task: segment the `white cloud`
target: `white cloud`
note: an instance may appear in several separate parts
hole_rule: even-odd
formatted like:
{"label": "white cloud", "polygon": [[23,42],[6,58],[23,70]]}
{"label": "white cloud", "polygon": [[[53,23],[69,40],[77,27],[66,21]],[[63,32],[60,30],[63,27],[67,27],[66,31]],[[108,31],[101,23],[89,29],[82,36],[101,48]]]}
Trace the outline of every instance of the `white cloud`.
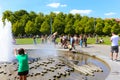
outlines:
{"label": "white cloud", "polygon": [[67,7],[67,5],[65,4],[59,6],[63,7]]}
{"label": "white cloud", "polygon": [[103,14],[107,16],[115,15],[117,13],[111,12]]}
{"label": "white cloud", "polygon": [[69,12],[73,14],[74,14],[78,13],[76,14],[86,15],[87,13],[87,15],[91,13],[93,11],[91,10],[80,10],[74,9]]}
{"label": "white cloud", "polygon": [[61,12],[59,11],[52,11],[57,14]]}
{"label": "white cloud", "polygon": [[51,4],[47,4],[47,6],[54,8],[62,7],[66,7],[67,5],[66,4],[54,3],[49,3]]}
{"label": "white cloud", "polygon": [[54,8],[58,8],[60,5],[60,3],[50,3],[52,4],[47,4],[47,6]]}

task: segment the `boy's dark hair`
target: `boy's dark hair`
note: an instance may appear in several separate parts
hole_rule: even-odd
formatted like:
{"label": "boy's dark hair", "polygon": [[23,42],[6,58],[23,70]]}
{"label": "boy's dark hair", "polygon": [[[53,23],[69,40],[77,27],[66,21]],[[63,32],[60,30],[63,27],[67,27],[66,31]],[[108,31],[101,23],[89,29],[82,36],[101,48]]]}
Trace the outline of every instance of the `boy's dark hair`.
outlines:
{"label": "boy's dark hair", "polygon": [[18,50],[18,54],[23,55],[21,54],[25,54],[25,52],[23,48],[21,48]]}
{"label": "boy's dark hair", "polygon": [[116,35],[118,33],[114,31],[115,32],[111,32]]}

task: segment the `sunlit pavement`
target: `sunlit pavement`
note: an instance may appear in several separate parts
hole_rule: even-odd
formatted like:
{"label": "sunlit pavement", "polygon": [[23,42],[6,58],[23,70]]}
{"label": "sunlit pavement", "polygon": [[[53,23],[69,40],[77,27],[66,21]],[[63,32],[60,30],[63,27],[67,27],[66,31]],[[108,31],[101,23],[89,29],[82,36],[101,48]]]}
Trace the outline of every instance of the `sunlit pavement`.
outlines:
{"label": "sunlit pavement", "polygon": [[120,80],[120,55],[119,53],[119,57],[117,61],[113,61],[111,60],[109,55],[111,50],[111,46],[98,44],[93,44],[95,45],[88,45],[88,47],[84,47],[82,48],[78,46],[76,47],[78,51],[82,51],[88,53],[86,54],[94,55],[99,58],[100,58],[106,62],[109,66],[110,68],[110,72],[106,79],[104,80]]}

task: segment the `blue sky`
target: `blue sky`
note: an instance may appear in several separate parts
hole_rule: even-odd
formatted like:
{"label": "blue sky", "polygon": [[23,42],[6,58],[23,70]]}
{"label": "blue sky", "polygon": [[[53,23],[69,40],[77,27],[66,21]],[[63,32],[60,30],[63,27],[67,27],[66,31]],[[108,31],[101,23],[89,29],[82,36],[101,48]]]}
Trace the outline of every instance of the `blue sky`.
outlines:
{"label": "blue sky", "polygon": [[36,12],[37,13],[41,12],[45,14],[49,14],[51,11],[57,13],[61,12],[66,13],[71,13],[73,14],[78,13],[82,15],[83,16],[85,15],[91,17],[109,18],[120,18],[120,0],[0,0],[0,14],[6,10],[11,10],[12,12],[17,11],[23,9],[29,12],[32,11]]}

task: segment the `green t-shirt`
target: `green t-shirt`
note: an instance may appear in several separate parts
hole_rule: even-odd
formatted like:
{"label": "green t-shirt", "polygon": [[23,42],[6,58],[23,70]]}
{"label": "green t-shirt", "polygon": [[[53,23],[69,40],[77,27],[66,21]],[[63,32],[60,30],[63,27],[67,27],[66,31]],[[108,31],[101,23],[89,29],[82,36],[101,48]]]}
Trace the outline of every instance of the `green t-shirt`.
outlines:
{"label": "green t-shirt", "polygon": [[16,55],[16,57],[18,61],[18,66],[19,64],[18,68],[18,72],[22,72],[28,70],[29,70],[28,59],[28,55],[26,54],[22,55]]}

